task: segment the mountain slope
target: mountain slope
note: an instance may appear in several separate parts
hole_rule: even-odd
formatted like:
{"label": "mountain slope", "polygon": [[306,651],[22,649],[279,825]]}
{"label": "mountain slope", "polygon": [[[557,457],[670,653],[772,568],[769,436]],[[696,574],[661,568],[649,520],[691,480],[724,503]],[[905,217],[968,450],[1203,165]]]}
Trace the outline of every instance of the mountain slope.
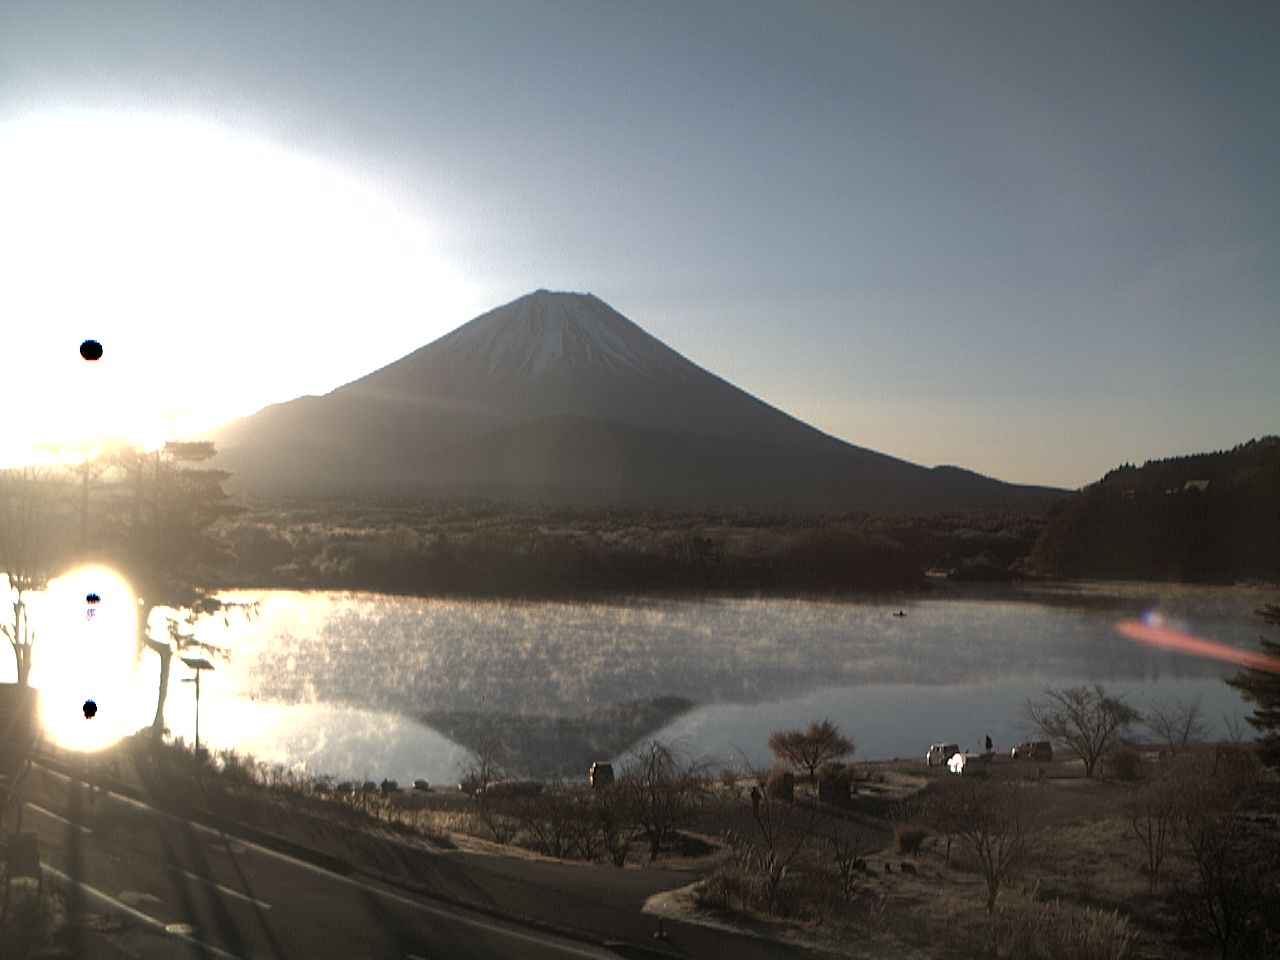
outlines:
{"label": "mountain slope", "polygon": [[453,494],[584,502],[649,502],[922,511],[1040,507],[1061,494],[1042,488],[1016,487],[953,468],[930,470],[836,440],[691,363],[594,296],[538,291],[483,315],[412,354],[322,397],[305,397],[269,408],[214,432],[223,465],[235,474],[234,485],[246,492],[337,492]]}

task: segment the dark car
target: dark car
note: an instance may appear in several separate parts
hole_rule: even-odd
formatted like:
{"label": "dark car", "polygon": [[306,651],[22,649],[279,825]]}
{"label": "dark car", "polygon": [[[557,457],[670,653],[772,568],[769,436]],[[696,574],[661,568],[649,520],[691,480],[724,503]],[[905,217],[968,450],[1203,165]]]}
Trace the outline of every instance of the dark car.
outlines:
{"label": "dark car", "polygon": [[1024,759],[1041,762],[1047,762],[1052,760],[1053,753],[1051,743],[1046,740],[1024,741],[1011,750],[1011,758],[1017,760]]}

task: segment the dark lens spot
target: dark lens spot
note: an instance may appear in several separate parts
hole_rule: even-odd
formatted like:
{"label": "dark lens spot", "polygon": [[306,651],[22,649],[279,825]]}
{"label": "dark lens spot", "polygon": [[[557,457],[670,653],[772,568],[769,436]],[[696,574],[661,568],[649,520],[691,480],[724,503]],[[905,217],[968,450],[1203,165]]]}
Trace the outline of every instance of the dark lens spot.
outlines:
{"label": "dark lens spot", "polygon": [[98,341],[90,339],[83,342],[80,347],[80,353],[83,359],[90,361],[95,361],[101,358],[103,354],[103,347]]}
{"label": "dark lens spot", "polygon": [[83,706],[84,715],[86,719],[93,719],[97,712],[97,706],[94,700],[86,700]]}

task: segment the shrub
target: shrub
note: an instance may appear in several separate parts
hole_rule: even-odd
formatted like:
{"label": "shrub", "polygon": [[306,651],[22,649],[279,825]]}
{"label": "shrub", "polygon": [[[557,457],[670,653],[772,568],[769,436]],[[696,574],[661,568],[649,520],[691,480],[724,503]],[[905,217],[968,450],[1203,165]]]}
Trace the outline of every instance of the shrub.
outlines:
{"label": "shrub", "polygon": [[775,769],[768,774],[765,785],[767,794],[771,798],[789,801],[794,798],[795,778],[791,772]]}
{"label": "shrub", "polygon": [[255,783],[257,770],[255,761],[251,756],[239,754],[235,749],[228,749],[217,752],[217,767],[223,778],[232,783],[246,785]]}
{"label": "shrub", "polygon": [[789,876],[787,884],[780,890],[773,911],[786,918],[821,924],[843,913],[847,913],[851,905],[842,894],[841,881],[834,870],[828,867],[813,866],[808,869],[796,871]]}
{"label": "shrub", "polygon": [[[477,819],[484,827],[494,842],[502,845],[506,845],[512,842],[521,826],[519,820],[504,810],[499,810],[495,804],[481,804],[477,811]],[[473,835],[480,836],[479,831]]]}
{"label": "shrub", "polygon": [[841,897],[839,883],[830,870],[816,869],[796,872],[785,887],[780,888],[771,899],[766,883],[751,871],[740,866],[720,866],[708,876],[697,893],[698,905],[737,912],[755,911],[793,919],[820,922],[830,919],[838,912],[848,912],[849,906]]}
{"label": "shrub", "polygon": [[1119,780],[1128,781],[1139,779],[1142,775],[1143,761],[1137,750],[1127,745],[1122,745],[1109,750],[1101,757],[1100,770],[1103,777]]}
{"label": "shrub", "polygon": [[843,802],[848,800],[850,795],[851,775],[846,766],[839,764],[824,764],[818,771],[818,799],[823,802]]}
{"label": "shrub", "polygon": [[902,854],[917,854],[929,833],[924,829],[918,827],[898,828],[896,841],[898,852]]}
{"label": "shrub", "polygon": [[698,889],[696,894],[697,902],[701,906],[738,912],[757,908],[759,898],[759,882],[744,869],[732,866],[718,867],[709,874]]}
{"label": "shrub", "polygon": [[532,849],[545,855],[561,859],[573,858],[589,860],[597,858],[602,849],[596,826],[592,794],[563,784],[553,784],[538,794],[521,798],[514,805],[514,815],[524,832],[524,843]]}

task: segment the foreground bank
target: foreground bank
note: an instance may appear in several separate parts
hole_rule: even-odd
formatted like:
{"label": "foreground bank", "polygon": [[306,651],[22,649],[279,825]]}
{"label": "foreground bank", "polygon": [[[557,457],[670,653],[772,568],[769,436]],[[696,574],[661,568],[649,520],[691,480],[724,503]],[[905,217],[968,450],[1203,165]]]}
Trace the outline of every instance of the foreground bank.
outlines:
{"label": "foreground bank", "polygon": [[[347,790],[231,756],[210,764],[182,750],[133,744],[75,770],[41,773],[34,800],[96,835],[124,843],[140,815],[131,796],[189,822],[213,824],[235,843],[272,849],[332,874],[370,878],[457,908],[506,917],[535,930],[598,945],[618,938],[651,944],[659,916],[671,945],[695,956],[784,956],[782,944],[854,956],[1191,957],[1217,955],[1221,947],[1204,919],[1224,904],[1252,919],[1235,937],[1273,938],[1278,930],[1263,894],[1280,878],[1276,844],[1280,797],[1275,780],[1259,769],[1248,748],[1226,745],[1192,748],[1173,760],[1148,753],[1089,780],[1076,759],[1024,764],[997,757],[977,776],[956,777],[918,761],[862,763],[846,767],[848,793],[828,792],[829,771],[812,783],[800,775],[704,775],[695,782],[682,818],[653,846],[642,825],[617,819],[617,846],[608,847],[610,794],[583,784],[464,793],[455,788]],[[1212,883],[1200,880],[1207,843],[1233,868]],[[1142,824],[1166,829],[1159,850]],[[76,792],[74,783],[106,785],[107,793]],[[71,827],[54,825],[51,834],[69,843]],[[982,850],[1006,850],[1008,857],[992,862]],[[753,934],[739,942],[731,930]]]}

